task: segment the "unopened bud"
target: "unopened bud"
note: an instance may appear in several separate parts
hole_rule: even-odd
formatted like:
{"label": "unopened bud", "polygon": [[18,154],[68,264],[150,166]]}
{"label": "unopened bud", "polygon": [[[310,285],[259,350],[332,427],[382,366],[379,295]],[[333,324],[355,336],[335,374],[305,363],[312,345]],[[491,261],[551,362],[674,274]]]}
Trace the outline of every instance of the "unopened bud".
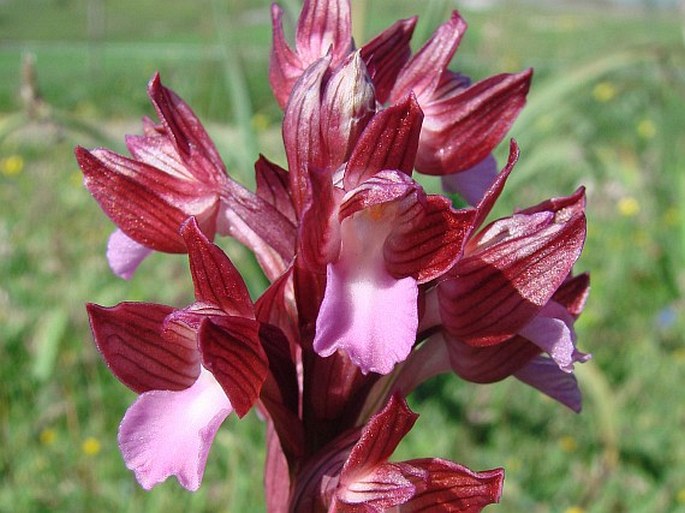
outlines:
{"label": "unopened bud", "polygon": [[325,151],[327,155],[328,167],[337,168],[348,159],[350,153],[359,136],[375,112],[376,101],[373,84],[358,50],[348,57],[341,67],[337,69],[328,82],[323,96],[321,118],[321,133]]}

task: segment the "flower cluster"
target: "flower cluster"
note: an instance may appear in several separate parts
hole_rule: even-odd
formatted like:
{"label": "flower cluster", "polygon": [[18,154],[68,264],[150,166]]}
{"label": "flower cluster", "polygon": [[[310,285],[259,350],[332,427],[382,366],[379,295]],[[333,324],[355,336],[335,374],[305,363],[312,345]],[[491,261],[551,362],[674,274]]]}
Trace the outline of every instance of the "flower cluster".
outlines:
{"label": "flower cluster", "polygon": [[[404,400],[417,386],[437,374],[452,372],[469,381],[485,384],[513,376],[578,411],[581,401],[572,366],[589,357],[577,350],[573,324],[585,305],[589,276],[571,274],[585,239],[584,190],[548,201],[485,224],[519,156],[518,146],[512,140],[508,162],[499,173],[492,155],[524,105],[533,72],[497,75],[476,83],[447,68],[467,27],[456,11],[415,54],[409,44],[417,18],[401,20],[358,49],[351,38],[349,0],[305,0],[292,46],[285,41],[279,6],[272,7],[273,45],[269,75],[275,98],[284,109],[283,132],[287,169],[261,156],[256,163],[256,193],[230,178],[212,141],[188,105],[154,75],[148,92],[160,121],[145,119],[143,135],[126,138],[130,158],[105,149],[75,149],[87,188],[118,228],[110,237],[107,254],[113,272],[128,279],[150,251],[188,254],[196,301],[182,309],[160,304],[123,302],[113,307],[88,305],[91,328],[98,348],[113,373],[139,396],[122,419],[118,439],[125,462],[146,490],[174,475],[189,491],[199,488],[211,443],[223,421],[233,412],[241,417],[256,406],[267,428],[266,499],[269,512],[477,511],[500,498],[504,470],[477,472],[438,457],[390,463],[392,452],[417,419]],[[254,302],[239,272],[213,239],[218,235],[230,235],[252,250],[271,285]],[[445,196],[429,194],[412,177],[413,171],[442,176],[446,189],[461,194],[470,206],[457,210]]]}

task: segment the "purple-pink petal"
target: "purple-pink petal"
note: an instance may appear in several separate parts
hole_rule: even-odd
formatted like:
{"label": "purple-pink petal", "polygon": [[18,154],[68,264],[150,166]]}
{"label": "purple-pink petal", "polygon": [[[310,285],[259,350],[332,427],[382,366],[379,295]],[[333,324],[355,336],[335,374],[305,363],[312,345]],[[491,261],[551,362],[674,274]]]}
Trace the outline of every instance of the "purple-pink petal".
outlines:
{"label": "purple-pink petal", "polygon": [[119,229],[116,229],[111,235],[108,241],[106,256],[111,269],[115,275],[127,280],[131,279],[136,270],[141,263],[153,251],[130,238]]}
{"label": "purple-pink petal", "polygon": [[578,387],[577,381],[575,377],[572,373],[565,372],[559,368],[558,364],[548,357],[542,356],[538,356],[524,367],[516,372],[514,376],[521,381],[537,389],[576,412],[580,412],[582,403],[581,393]]}
{"label": "purple-pink petal", "polygon": [[526,326],[519,330],[519,334],[529,340],[548,353],[563,372],[572,372],[574,361],[583,362],[589,359],[589,355],[577,351],[575,345],[576,337],[573,328],[573,318],[563,306],[551,300]]}
{"label": "purple-pink petal", "polygon": [[154,390],[143,393],[127,411],[120,425],[118,439],[120,448],[128,468],[133,470],[140,485],[148,490],[174,474],[183,487],[192,491],[197,490],[201,483],[210,447],[219,427],[232,410],[232,406],[220,386],[209,371],[203,369],[195,383],[189,388],[179,391]]}
{"label": "purple-pink petal", "polygon": [[418,288],[416,280],[410,277],[396,280],[384,268],[381,254],[376,261],[366,263],[343,256],[337,263],[328,265],[326,290],[316,323],[316,335],[314,341],[314,350],[322,357],[330,356],[337,350],[343,350],[364,373],[373,372],[386,374],[392,370],[395,364],[405,359],[414,343],[418,324],[417,302]]}
{"label": "purple-pink petal", "polygon": [[460,172],[444,175],[441,178],[443,188],[446,192],[458,194],[467,201],[469,205],[475,206],[478,205],[497,178],[498,172],[497,163],[492,153],[480,162],[465,170]]}

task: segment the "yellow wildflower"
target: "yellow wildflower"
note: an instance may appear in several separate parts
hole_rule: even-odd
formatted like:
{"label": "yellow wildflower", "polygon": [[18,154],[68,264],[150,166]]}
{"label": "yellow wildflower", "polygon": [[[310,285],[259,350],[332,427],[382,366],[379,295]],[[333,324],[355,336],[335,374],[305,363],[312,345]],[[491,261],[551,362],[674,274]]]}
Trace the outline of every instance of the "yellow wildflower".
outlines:
{"label": "yellow wildflower", "polygon": [[577,449],[577,442],[575,438],[571,436],[567,435],[562,437],[559,441],[559,443],[563,451],[568,453],[573,452]]}
{"label": "yellow wildflower", "polygon": [[22,155],[15,154],[0,160],[0,171],[3,175],[8,176],[15,176],[21,173],[24,167],[24,161]]}
{"label": "yellow wildflower", "polygon": [[94,456],[98,454],[101,450],[101,446],[100,441],[93,437],[87,437],[83,442],[81,448],[85,455],[90,456]]}
{"label": "yellow wildflower", "polygon": [[599,102],[604,103],[608,102],[612,100],[616,97],[617,93],[616,87],[611,82],[607,81],[603,81],[598,83],[594,88],[592,93],[595,100]]}
{"label": "yellow wildflower", "polygon": [[635,197],[631,196],[625,196],[618,201],[617,208],[620,214],[625,217],[633,217],[639,213],[640,209],[640,205],[638,201]]}
{"label": "yellow wildflower", "polygon": [[57,435],[54,429],[46,428],[41,431],[39,437],[40,443],[47,446],[51,445],[56,441]]}
{"label": "yellow wildflower", "polygon": [[647,140],[652,139],[655,137],[657,129],[655,123],[650,119],[642,119],[637,125],[636,130],[639,137]]}

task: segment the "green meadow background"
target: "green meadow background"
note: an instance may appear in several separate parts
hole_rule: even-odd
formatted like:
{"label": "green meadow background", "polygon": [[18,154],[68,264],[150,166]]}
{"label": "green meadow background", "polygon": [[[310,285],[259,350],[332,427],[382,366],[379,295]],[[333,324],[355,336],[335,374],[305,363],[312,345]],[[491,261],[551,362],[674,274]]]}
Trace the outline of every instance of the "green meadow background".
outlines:
{"label": "green meadow background", "polygon": [[[504,466],[507,473],[502,503],[486,511],[537,513],[685,512],[685,344],[683,339],[685,276],[685,59],[682,13],[647,2],[621,7],[609,2],[492,2],[487,7],[432,0],[354,0],[356,41],[363,42],[399,17],[421,15],[413,43],[421,44],[453,8],[460,7],[470,26],[452,66],[477,80],[498,72],[536,68],[528,105],[510,134],[521,144],[522,156],[497,208],[500,217],[555,195],[567,195],[584,183],[588,194],[588,240],[577,271],[592,271],[592,294],[578,326],[580,348],[593,353],[592,361],[576,369],[584,397],[584,411],[578,416],[513,380],[481,387],[445,375],[425,385],[410,400],[421,418],[396,455],[397,459],[431,456],[451,458],[477,470]],[[105,145],[123,151],[123,135],[138,132],[140,116],[153,114],[144,90],[154,71],[193,106],[215,140],[234,177],[250,185],[251,166],[259,151],[283,164],[279,127],[281,115],[271,95],[266,77],[270,42],[269,2],[260,0],[137,1],[129,0],[0,0],[0,513],[81,512],[262,512],[263,425],[253,413],[240,422],[232,418],[221,428],[210,455],[203,486],[196,494],[187,493],[172,479],[148,493],[139,488],[123,464],[116,445],[117,424],[135,396],[109,374],[92,344],[83,303],[111,305],[123,300],[155,301],[182,306],[191,301],[192,288],[184,256],[153,255],[130,282],[118,279],[109,272],[103,252],[112,226],[83,187],[72,147]],[[222,239],[256,295],[265,286],[245,250]],[[292,16],[300,10],[296,0],[282,2]]]}

